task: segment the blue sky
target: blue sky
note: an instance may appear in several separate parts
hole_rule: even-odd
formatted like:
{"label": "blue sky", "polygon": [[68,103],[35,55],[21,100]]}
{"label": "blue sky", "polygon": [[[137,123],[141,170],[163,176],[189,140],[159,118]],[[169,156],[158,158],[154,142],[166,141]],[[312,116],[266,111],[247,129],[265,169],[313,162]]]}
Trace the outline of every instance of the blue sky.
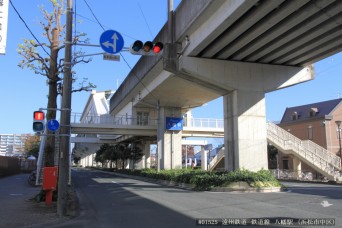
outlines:
{"label": "blue sky", "polygon": [[[17,66],[21,58],[17,53],[17,45],[23,43],[22,38],[34,39],[33,38],[10,4],[9,11],[6,55],[0,55],[1,82],[0,97],[1,95],[0,133],[32,133],[32,125],[33,111],[46,107],[48,90],[45,77],[36,75],[28,69],[22,69]],[[93,12],[106,31],[108,28],[122,33],[126,48],[137,39],[146,40],[152,40],[167,20],[167,0],[127,0],[123,1],[103,0],[99,1],[87,0]],[[266,94],[266,100],[267,120],[275,121],[280,120],[286,107],[288,107],[338,98],[342,93],[342,54],[337,54],[315,64],[315,80],[288,88]],[[122,52],[129,65],[124,61],[116,62],[103,60],[101,56],[94,56],[91,63],[76,66],[77,78],[86,78],[97,86],[97,91],[116,89],[124,79],[139,58],[139,56],[134,56],[127,52]],[[73,8],[77,15],[77,20],[82,23],[76,23],[76,30],[86,33],[92,44],[98,44],[100,36],[104,31],[94,18],[91,12],[86,5],[84,0],[72,0],[77,6]],[[39,23],[42,17],[37,5],[48,5],[48,0],[32,0],[28,1],[12,0],[14,5],[40,42],[45,42]],[[192,111],[195,118],[223,118],[222,97],[198,109]],[[72,94],[72,112],[82,112],[89,95],[86,91]],[[83,47],[82,49],[88,54],[103,52],[100,48],[94,47],[87,48]],[[181,0],[175,0],[176,7]],[[64,56],[64,52],[60,53]]]}

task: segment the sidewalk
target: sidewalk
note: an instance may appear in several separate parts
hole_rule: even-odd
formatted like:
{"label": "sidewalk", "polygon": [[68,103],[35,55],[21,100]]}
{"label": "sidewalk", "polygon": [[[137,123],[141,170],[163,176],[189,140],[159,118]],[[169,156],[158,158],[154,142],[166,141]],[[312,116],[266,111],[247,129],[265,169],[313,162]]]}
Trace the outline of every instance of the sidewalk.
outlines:
{"label": "sidewalk", "polygon": [[48,224],[58,223],[69,220],[69,218],[60,218],[57,214],[56,202],[53,202],[53,206],[47,207],[44,202],[37,203],[37,202],[31,199],[40,192],[41,187],[33,187],[28,184],[27,179],[29,174],[19,174],[6,177],[0,178],[0,200],[1,204],[0,211],[0,228],[9,227],[13,228],[32,227],[44,227],[49,226]]}

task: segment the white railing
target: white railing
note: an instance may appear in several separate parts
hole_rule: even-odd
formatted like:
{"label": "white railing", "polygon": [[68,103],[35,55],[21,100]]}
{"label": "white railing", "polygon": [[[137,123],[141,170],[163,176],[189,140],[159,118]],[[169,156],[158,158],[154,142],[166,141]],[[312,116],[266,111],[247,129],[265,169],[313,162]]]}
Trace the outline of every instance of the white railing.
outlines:
{"label": "white railing", "polygon": [[[71,118],[71,124],[95,124],[128,125],[153,126],[157,125],[158,121],[157,119],[147,118],[139,118],[127,115],[122,116],[118,117],[114,117],[109,114],[99,115],[92,115],[84,116],[80,113],[72,113]],[[186,127],[191,128],[214,129],[224,129],[224,123],[223,119],[198,118],[192,118],[190,119],[183,119],[183,126]]]}
{"label": "white railing", "polygon": [[118,117],[114,117],[108,114],[100,115],[94,115],[82,116],[82,114],[78,113],[72,113],[71,118],[71,123],[74,124],[96,124],[117,125],[129,125],[150,126],[155,126],[157,125],[157,121],[156,119],[146,118],[134,118],[131,116],[127,115]]}
{"label": "white railing", "polygon": [[340,158],[318,145],[309,140],[303,141],[281,128],[273,123],[269,122],[267,125],[267,136],[269,140],[277,146],[286,151],[292,152],[298,155],[302,158],[309,162],[317,168],[322,171],[334,177],[339,176],[339,171],[341,167]]}
{"label": "white railing", "polygon": [[225,147],[221,148],[214,158],[210,161],[209,166],[209,170],[212,171],[221,159],[223,156],[224,158],[224,148]]}
{"label": "white railing", "polygon": [[219,129],[223,129],[224,127],[224,121],[223,119],[219,119],[201,118],[190,118],[188,119],[183,119],[183,125],[184,127],[199,128],[206,128]]}

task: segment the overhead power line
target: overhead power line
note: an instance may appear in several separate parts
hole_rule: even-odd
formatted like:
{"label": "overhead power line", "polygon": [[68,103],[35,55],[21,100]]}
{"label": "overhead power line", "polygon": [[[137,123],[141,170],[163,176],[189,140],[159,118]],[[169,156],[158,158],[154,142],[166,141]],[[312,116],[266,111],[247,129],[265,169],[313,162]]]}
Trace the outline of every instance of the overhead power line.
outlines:
{"label": "overhead power line", "polygon": [[[136,72],[132,71],[132,68],[122,54],[120,52],[120,55],[123,59],[126,64],[129,68],[134,76],[138,79],[138,81],[148,92],[149,93],[157,100],[158,100],[157,97],[155,97],[153,93],[148,89],[142,81],[135,73]],[[89,9],[93,15],[95,19],[99,25],[103,30],[105,30],[101,23],[100,22],[97,18],[94,12],[91,8],[89,4],[84,0],[84,1]]]}

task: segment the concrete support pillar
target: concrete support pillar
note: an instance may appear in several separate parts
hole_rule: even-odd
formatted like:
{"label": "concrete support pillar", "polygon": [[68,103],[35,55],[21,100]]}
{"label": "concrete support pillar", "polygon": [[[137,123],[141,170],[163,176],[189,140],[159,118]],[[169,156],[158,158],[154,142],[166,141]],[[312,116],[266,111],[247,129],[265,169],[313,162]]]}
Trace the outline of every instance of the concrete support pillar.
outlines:
{"label": "concrete support pillar", "polygon": [[159,107],[158,114],[158,118],[159,120],[157,128],[157,134],[158,156],[158,169],[180,169],[182,166],[182,131],[174,131],[166,130],[166,117],[181,117],[181,110],[178,108],[171,108]]}
{"label": "concrete support pillar", "polygon": [[201,169],[203,170],[207,170],[208,165],[207,164],[207,154],[205,150],[204,151],[204,146],[201,146]]}
{"label": "concrete support pillar", "polygon": [[144,151],[143,149],[144,155],[144,168],[150,168],[151,166],[150,150],[150,144],[152,143],[148,142],[145,142],[144,147]]}
{"label": "concrete support pillar", "polygon": [[81,158],[80,160],[80,164],[82,167],[86,167],[84,165],[84,158]]}
{"label": "concrete support pillar", "polygon": [[150,144],[152,144],[148,141],[144,141],[143,144],[136,145],[142,150],[142,151],[144,155],[140,161],[136,163],[135,168],[137,169],[141,169],[150,168],[151,163],[150,158]]}
{"label": "concrete support pillar", "polygon": [[266,119],[265,116],[265,93],[308,81],[314,79],[314,70],[313,66],[301,67],[297,67],[250,63],[234,61],[217,60],[213,59],[190,57],[184,55],[178,59],[178,66],[179,76],[196,83],[214,91],[218,94],[224,95],[225,141],[225,168],[228,170],[234,170],[239,168],[243,168],[255,171],[262,169],[267,169]]}
{"label": "concrete support pillar", "polygon": [[294,177],[297,179],[299,179],[301,174],[301,160],[294,156],[293,157],[293,165]]}
{"label": "concrete support pillar", "polygon": [[252,171],[256,171],[262,169],[267,169],[267,150],[266,127],[265,97],[264,92],[260,92],[239,90],[235,90],[224,96],[224,119],[225,137],[224,141],[225,147],[225,167],[227,171],[235,170],[239,168],[244,168]]}

